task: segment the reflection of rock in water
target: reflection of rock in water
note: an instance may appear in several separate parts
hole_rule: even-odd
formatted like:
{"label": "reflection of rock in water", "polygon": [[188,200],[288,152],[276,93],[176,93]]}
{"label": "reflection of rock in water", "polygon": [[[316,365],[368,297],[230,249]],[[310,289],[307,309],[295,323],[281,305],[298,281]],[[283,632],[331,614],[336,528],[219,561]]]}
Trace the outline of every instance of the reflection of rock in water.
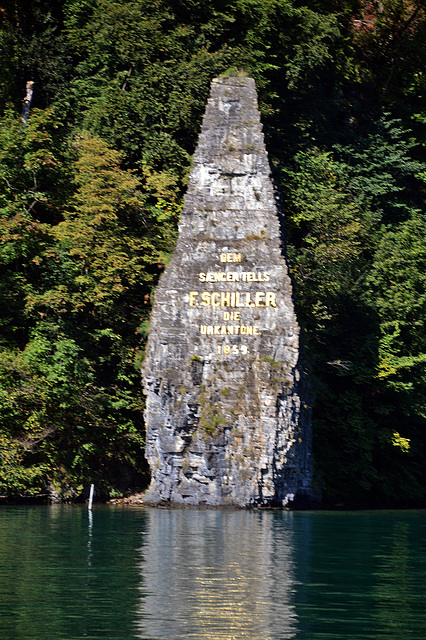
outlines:
{"label": "reflection of rock in water", "polygon": [[293,517],[291,512],[280,514],[279,520],[272,512],[191,511],[155,510],[148,510],[149,525],[142,549],[142,594],[138,637],[153,640],[180,640],[188,638],[208,640],[234,640],[238,639],[273,640],[292,638],[296,635],[297,620],[292,598],[295,588],[295,573]]}

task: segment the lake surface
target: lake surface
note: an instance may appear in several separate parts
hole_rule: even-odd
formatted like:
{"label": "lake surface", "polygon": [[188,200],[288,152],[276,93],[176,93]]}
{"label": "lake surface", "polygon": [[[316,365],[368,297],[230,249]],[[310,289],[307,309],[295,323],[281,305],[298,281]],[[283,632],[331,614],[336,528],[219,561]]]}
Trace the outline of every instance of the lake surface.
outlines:
{"label": "lake surface", "polygon": [[426,511],[344,512],[284,512],[176,510],[96,505],[91,515],[84,506],[0,507],[0,640],[127,640],[132,639],[159,640],[279,640],[293,638],[300,640],[426,640]]}

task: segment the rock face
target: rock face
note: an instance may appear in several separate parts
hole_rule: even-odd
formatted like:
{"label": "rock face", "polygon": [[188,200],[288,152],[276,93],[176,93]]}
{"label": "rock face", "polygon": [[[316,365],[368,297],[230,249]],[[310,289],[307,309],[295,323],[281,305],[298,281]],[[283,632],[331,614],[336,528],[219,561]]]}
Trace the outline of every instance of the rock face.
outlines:
{"label": "rock face", "polygon": [[304,380],[299,363],[299,329],[293,308],[291,284],[285,259],[279,214],[262,133],[254,81],[249,78],[213,79],[182,215],[176,251],[156,291],[143,375],[146,397],[147,457],[152,473],[152,481],[145,502],[153,504],[260,506],[284,506],[311,494],[310,412],[304,397]]}

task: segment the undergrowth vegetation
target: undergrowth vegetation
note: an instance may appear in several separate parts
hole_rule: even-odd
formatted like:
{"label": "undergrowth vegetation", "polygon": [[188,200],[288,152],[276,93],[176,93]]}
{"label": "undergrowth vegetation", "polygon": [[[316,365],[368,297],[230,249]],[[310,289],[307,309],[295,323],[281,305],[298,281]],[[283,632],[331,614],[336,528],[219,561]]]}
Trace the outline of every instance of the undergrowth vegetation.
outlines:
{"label": "undergrowth vegetation", "polygon": [[[154,288],[174,248],[177,223],[211,79],[222,74],[247,74],[255,78],[271,166],[281,193],[298,317],[302,327],[314,390],[314,450],[317,484],[327,503],[380,506],[425,504],[426,220],[425,214],[426,74],[426,4],[421,0],[199,0],[34,0],[30,3],[4,0],[0,9],[0,295],[0,495],[36,494],[48,485],[80,491],[92,481],[106,491],[145,483],[143,404],[139,374]],[[26,126],[20,117],[27,81],[35,81],[32,106]]]}

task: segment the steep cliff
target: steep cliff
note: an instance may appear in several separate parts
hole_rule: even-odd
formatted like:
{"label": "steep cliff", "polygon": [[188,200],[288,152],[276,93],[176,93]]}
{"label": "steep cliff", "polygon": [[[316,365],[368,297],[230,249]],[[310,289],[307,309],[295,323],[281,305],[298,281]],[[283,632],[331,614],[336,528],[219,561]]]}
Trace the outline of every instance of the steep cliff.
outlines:
{"label": "steep cliff", "polygon": [[156,291],[143,375],[146,396],[147,456],[152,474],[152,481],[146,497],[146,503],[161,503],[249,506],[285,506],[299,497],[309,497],[311,489],[310,413],[304,395],[305,382],[300,367],[299,328],[293,307],[291,283],[285,259],[281,224],[261,127],[254,80],[248,78],[213,79],[182,215],[176,252]]}

